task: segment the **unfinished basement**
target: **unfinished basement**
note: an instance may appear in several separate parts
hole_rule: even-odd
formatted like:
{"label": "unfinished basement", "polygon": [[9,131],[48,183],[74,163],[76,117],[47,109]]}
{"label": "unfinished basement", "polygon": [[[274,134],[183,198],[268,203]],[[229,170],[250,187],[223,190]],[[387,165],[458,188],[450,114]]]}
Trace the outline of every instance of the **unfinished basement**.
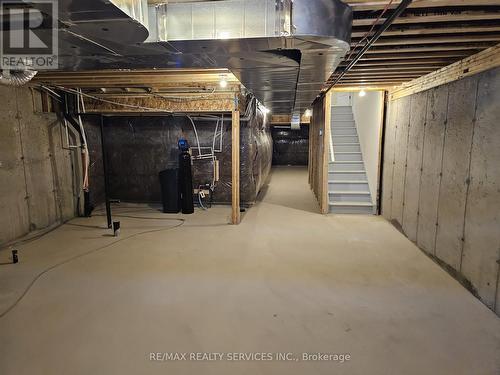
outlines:
{"label": "unfinished basement", "polygon": [[500,375],[500,0],[0,0],[0,375],[194,374]]}

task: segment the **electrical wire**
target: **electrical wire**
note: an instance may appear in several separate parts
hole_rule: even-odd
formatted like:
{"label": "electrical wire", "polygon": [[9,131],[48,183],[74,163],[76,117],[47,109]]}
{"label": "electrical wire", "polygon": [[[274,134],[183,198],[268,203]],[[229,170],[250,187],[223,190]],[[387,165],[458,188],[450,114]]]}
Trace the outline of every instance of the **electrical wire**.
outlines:
{"label": "electrical wire", "polygon": [[352,55],[356,49],[360,46],[363,41],[367,39],[367,38],[371,33],[372,32],[379,21],[387,11],[394,0],[390,0],[390,1],[385,7],[381,13],[372,25],[370,29],[357,43],[351,51],[349,55],[345,60],[345,61],[349,61],[351,59]]}
{"label": "electrical wire", "polygon": [[184,97],[156,94],[158,93],[150,93],[152,96],[160,98],[165,100],[172,101],[177,101],[181,102],[185,101],[198,100],[208,99],[211,96],[217,91],[214,87],[213,90],[209,93],[205,95],[196,96],[188,97]]}
{"label": "electrical wire", "polygon": [[206,211],[207,209],[203,204],[202,202],[201,193],[203,187],[201,184],[198,188],[198,200],[201,208]]}
{"label": "electrical wire", "polygon": [[26,237],[20,240],[14,241],[6,244],[2,246],[2,251],[8,248],[14,248],[20,245],[26,244],[34,241],[54,231],[60,227],[61,226],[67,223],[67,221],[63,221],[65,222],[60,222],[50,227],[43,230],[42,231],[31,236]]}
{"label": "electrical wire", "polygon": [[37,281],[46,274],[53,270],[69,263],[75,260],[106,249],[109,248],[118,243],[126,241],[133,238],[148,234],[171,230],[175,229],[185,224],[185,219],[171,218],[164,218],[161,220],[166,220],[179,221],[180,223],[174,226],[139,232],[130,235],[119,239],[108,244],[99,247],[57,263],[47,268],[36,275],[28,285],[17,299],[6,309],[0,313],[0,318],[2,318],[15,308],[24,298],[28,293]]}
{"label": "electrical wire", "polygon": [[109,100],[85,93],[80,93],[74,89],[68,88],[61,86],[56,86],[57,89],[70,93],[78,95],[79,94],[92,99],[102,102],[110,104],[127,108],[141,109],[142,110],[148,111],[168,113],[172,113],[172,111],[162,110],[158,108],[147,107],[143,106],[128,104]]}

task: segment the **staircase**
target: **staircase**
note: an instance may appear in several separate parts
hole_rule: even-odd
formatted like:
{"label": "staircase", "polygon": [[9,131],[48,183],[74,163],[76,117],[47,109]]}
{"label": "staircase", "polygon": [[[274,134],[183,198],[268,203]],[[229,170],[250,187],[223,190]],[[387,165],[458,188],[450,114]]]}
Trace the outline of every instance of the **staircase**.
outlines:
{"label": "staircase", "polygon": [[329,179],[329,199],[330,213],[341,214],[374,214],[375,209],[370,192],[361,150],[356,126],[351,106],[334,106],[332,109],[332,119],[331,128],[333,151],[333,156],[330,148]]}

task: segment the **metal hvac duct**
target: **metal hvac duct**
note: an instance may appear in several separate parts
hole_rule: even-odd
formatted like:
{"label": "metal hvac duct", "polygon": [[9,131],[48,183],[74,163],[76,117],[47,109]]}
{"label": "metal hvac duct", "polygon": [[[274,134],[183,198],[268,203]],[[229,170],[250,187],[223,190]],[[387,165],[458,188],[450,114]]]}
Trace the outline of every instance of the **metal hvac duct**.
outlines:
{"label": "metal hvac duct", "polygon": [[59,62],[61,70],[130,69],[165,68],[229,68],[235,75],[264,105],[275,113],[302,112],[309,107],[325,83],[349,49],[352,20],[352,10],[340,0],[251,0],[230,0],[169,4],[146,8],[144,0],[61,0]]}
{"label": "metal hvac duct", "polygon": [[37,73],[36,71],[0,71],[0,84],[10,86],[20,86],[24,85],[30,81]]}

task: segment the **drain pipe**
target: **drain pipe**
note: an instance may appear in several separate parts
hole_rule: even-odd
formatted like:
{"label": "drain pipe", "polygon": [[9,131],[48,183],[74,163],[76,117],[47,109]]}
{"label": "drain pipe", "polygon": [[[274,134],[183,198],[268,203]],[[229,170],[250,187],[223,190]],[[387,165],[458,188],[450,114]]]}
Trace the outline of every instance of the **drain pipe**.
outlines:
{"label": "drain pipe", "polygon": [[374,43],[378,40],[382,33],[388,29],[392,24],[396,18],[400,16],[407,8],[411,4],[413,0],[403,0],[397,7],[393,12],[384,22],[372,37],[355,57],[342,71],[334,81],[324,92],[327,92],[340,81],[361,58]]}

